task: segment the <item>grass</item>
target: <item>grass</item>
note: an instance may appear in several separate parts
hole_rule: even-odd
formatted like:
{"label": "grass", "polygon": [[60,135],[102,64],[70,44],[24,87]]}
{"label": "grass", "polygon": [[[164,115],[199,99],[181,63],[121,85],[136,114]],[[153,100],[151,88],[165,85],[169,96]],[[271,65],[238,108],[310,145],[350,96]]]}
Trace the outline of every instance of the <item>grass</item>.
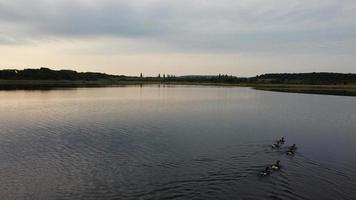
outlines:
{"label": "grass", "polygon": [[282,92],[300,93],[317,94],[337,95],[346,96],[356,96],[356,84],[350,85],[318,85],[288,84],[258,84],[254,85],[249,85],[254,89],[271,91]]}

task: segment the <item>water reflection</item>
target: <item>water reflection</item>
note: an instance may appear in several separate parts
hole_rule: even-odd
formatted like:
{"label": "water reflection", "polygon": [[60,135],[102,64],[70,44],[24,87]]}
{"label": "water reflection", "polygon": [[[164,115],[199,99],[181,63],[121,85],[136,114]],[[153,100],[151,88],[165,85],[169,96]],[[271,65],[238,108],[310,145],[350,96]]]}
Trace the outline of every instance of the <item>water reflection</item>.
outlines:
{"label": "water reflection", "polygon": [[[3,199],[353,199],[355,195],[356,177],[355,137],[356,127],[356,99],[351,97],[326,96],[267,92],[241,88],[212,87],[202,86],[138,86],[106,88],[89,88],[37,91],[0,91],[0,172],[1,182],[0,193]],[[274,150],[269,147],[275,139],[285,135],[287,141],[286,145],[296,142],[299,148],[295,157],[284,156],[285,149]],[[273,163],[278,159],[282,162],[283,170],[263,179],[258,177],[258,173],[266,164]]]}

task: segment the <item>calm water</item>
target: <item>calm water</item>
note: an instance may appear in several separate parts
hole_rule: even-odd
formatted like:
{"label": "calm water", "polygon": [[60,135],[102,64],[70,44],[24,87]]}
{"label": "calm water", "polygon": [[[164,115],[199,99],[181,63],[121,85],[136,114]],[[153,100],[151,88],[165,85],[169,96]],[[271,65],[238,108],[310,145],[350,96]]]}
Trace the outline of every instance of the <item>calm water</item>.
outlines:
{"label": "calm water", "polygon": [[[243,88],[188,86],[140,86],[125,87],[40,91],[0,91],[0,199],[28,199],[32,200],[49,199],[204,199],[339,199],[356,199],[356,98],[352,97],[329,96],[267,92]],[[299,148],[295,157],[289,157],[284,154],[285,149],[272,150],[269,145],[280,136],[285,136],[287,141],[285,146],[296,143]],[[264,178],[260,178],[258,174],[266,165],[274,163],[278,159],[282,161],[282,170]]]}

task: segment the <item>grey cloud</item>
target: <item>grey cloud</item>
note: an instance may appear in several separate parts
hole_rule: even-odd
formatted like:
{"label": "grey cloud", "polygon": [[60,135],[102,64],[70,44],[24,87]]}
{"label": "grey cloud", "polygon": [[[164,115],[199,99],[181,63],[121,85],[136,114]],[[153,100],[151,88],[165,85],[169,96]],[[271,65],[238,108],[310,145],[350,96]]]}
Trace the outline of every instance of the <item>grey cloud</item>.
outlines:
{"label": "grey cloud", "polygon": [[[148,0],[115,1],[105,0],[50,1],[46,0],[16,0],[10,1],[0,0],[0,21],[17,26],[22,32],[3,31],[2,34],[9,38],[13,37],[19,40],[47,38],[73,38],[90,37],[145,38],[171,50],[216,51],[263,51],[268,50],[281,51],[297,49],[303,44],[307,44],[314,50],[320,50],[320,45],[331,41],[343,43],[355,43],[356,14],[354,11],[356,7],[355,2],[348,0],[267,0],[248,0],[234,1],[230,0],[210,1],[197,0],[193,1],[183,0],[178,1]],[[344,50],[342,46],[337,46],[339,51]],[[7,41],[0,38],[0,43],[7,43],[2,41]]]}
{"label": "grey cloud", "polygon": [[27,31],[45,36],[89,36],[112,35],[132,37],[143,35],[148,36],[160,30],[157,26],[156,29],[148,24],[136,13],[132,10],[133,8],[126,4],[122,3],[115,3],[105,4],[101,6],[87,6],[78,2],[63,1],[52,5],[43,5],[41,1],[32,1],[32,4],[25,3],[13,4],[2,3],[0,7],[0,16],[3,21],[15,23],[23,26]]}

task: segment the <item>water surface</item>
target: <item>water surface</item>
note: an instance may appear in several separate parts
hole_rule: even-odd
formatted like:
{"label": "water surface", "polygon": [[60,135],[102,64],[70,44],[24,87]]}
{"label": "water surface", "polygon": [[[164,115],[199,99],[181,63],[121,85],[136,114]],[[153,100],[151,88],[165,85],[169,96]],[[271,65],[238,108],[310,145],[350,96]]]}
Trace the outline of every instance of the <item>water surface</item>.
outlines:
{"label": "water surface", "polygon": [[[158,199],[347,199],[356,199],[356,98],[350,97],[269,92],[236,87],[182,86],[152,85],[142,87],[136,86],[105,88],[89,88],[42,91],[0,91],[0,196],[4,199]],[[258,176],[259,171],[277,160],[281,160],[282,170],[264,178]],[[287,141],[284,148],[277,150],[270,149],[270,143],[283,135]],[[299,147],[296,155],[292,158],[285,155],[285,147],[294,143]]]}

